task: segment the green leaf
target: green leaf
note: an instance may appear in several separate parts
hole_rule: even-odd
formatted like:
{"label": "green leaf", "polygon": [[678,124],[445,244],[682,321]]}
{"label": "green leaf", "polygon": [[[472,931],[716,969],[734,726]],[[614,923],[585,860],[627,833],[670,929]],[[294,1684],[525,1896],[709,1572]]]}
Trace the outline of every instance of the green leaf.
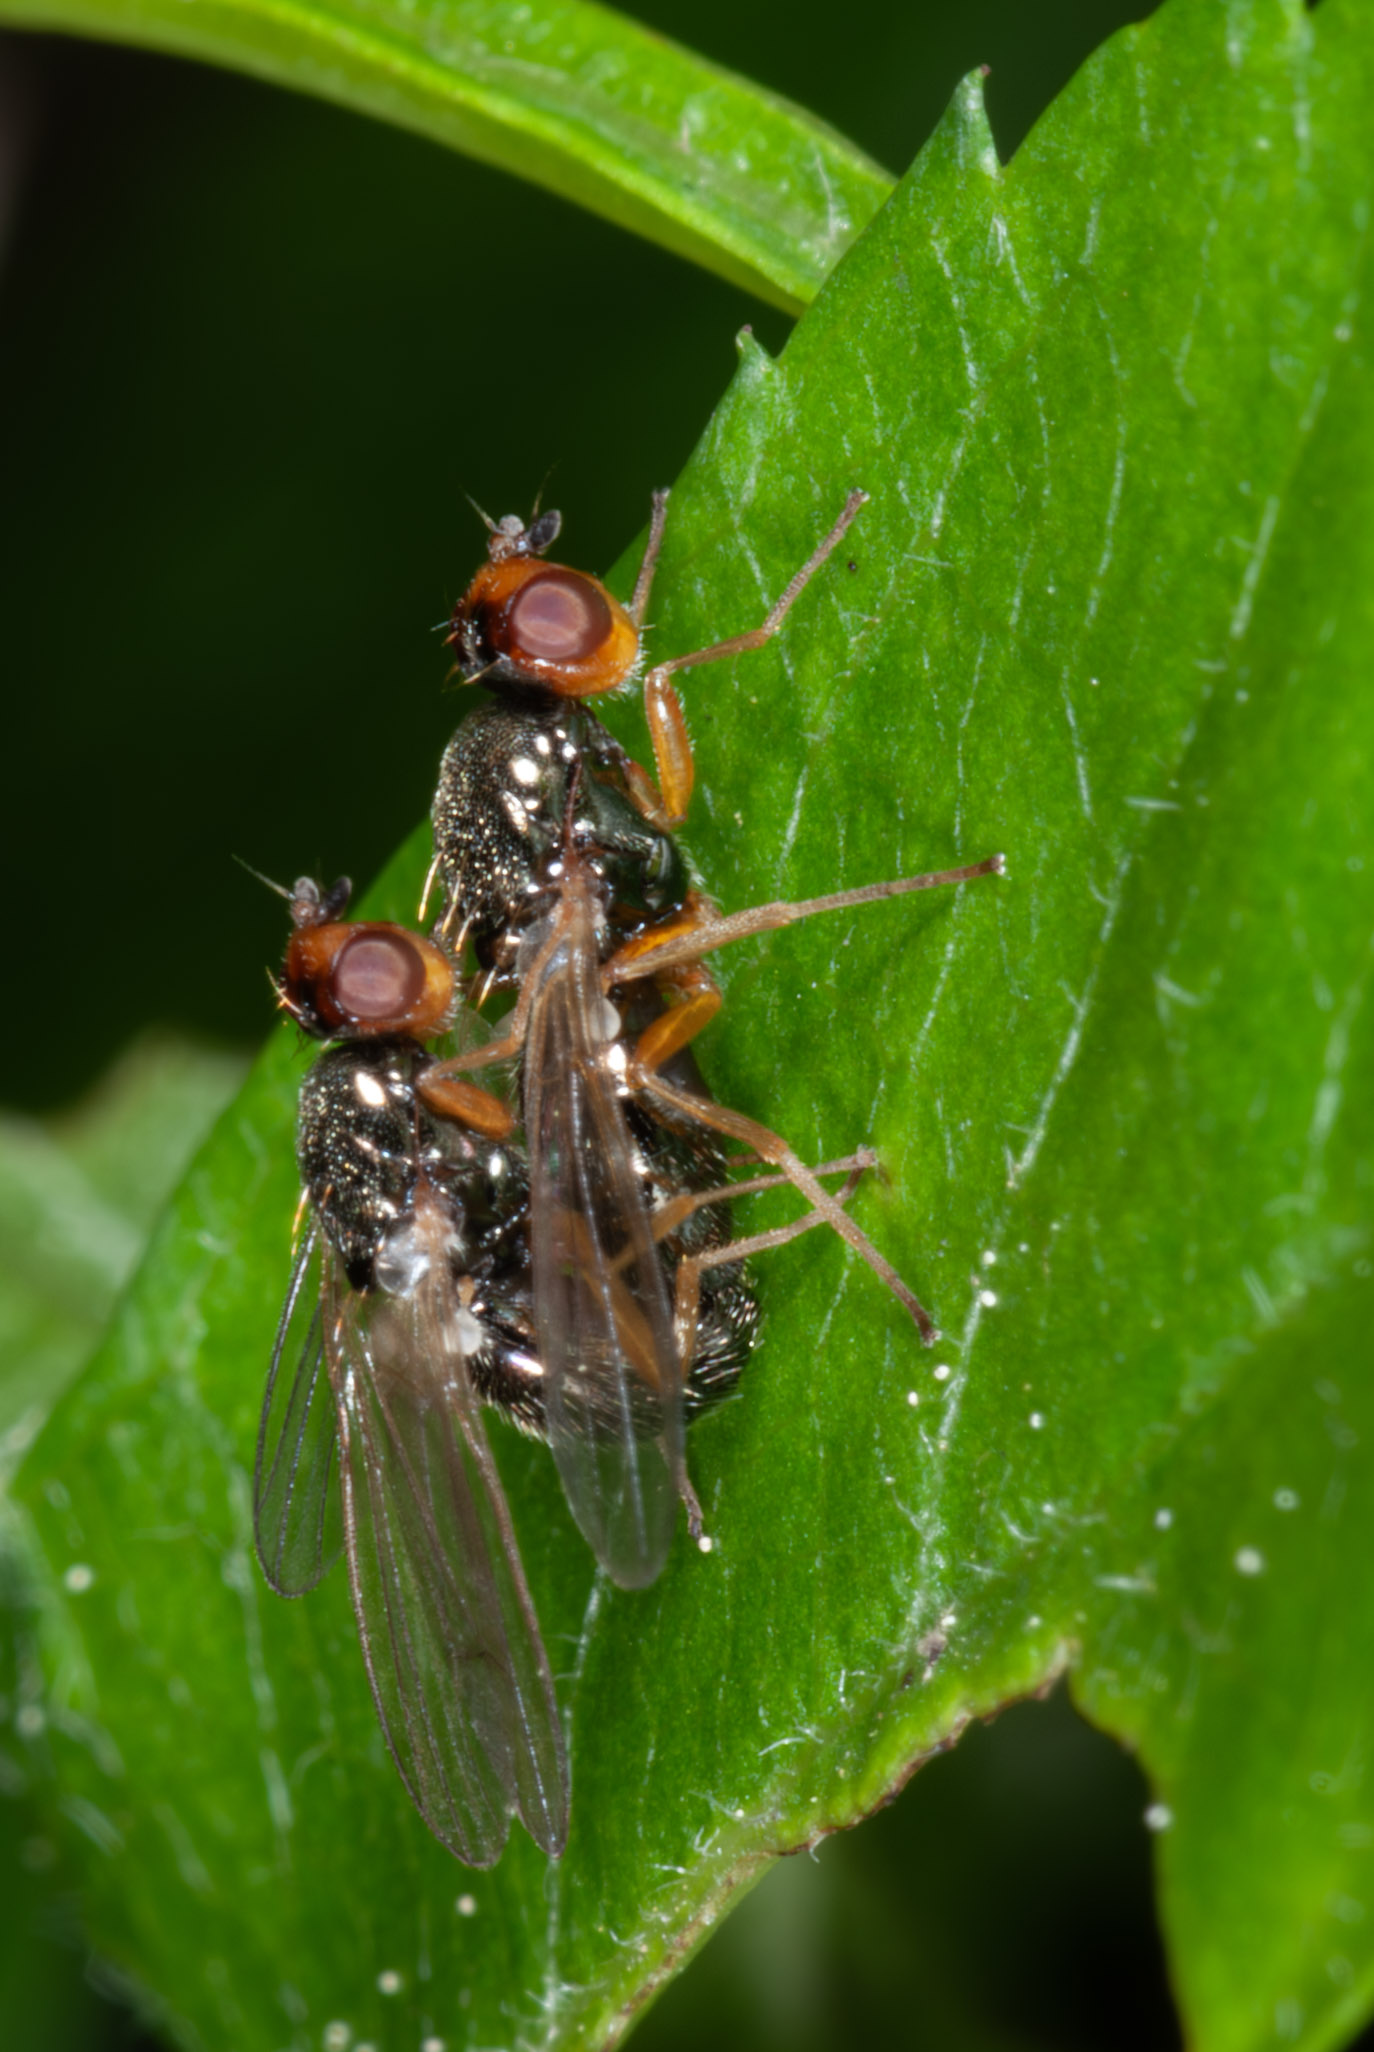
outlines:
{"label": "green leaf", "polygon": [[[630,1596],[595,1581],[541,1451],[492,1426],[569,1721],[575,1812],[567,1858],[551,1871],[519,1833],[493,1875],[466,1875],[424,1834],[381,1751],[340,1577],[298,1606],[271,1600],[251,1561],[248,1467],[294,1206],[291,1098],[305,1058],[281,1036],[195,1166],[109,1345],[30,1456],[23,1491],[54,1580],[79,1562],[90,1586],[51,1607],[45,1735],[69,1812],[88,1833],[92,1930],[206,2045],[316,2045],[331,2020],[375,2046],[605,2043],[772,1855],[860,1817],[968,1720],[1068,1669],[1083,1706],[1138,1747],[1157,1788],[1163,1910],[1191,2041],[1205,2050],[1339,2043],[1369,2007],[1373,1605],[1358,1567],[1370,1547],[1371,1107],[1371,486],[1365,290],[1374,32],[1353,7],[1177,0],[1102,50],[1003,171],[972,84],[774,365],[754,345],[672,502],[654,647],[679,650],[752,624],[857,483],[873,503],[769,652],[687,676],[702,775],[690,840],[713,891],[730,908],[1007,850],[1008,879],[833,919],[735,951],[725,1012],[701,1050],[712,1086],[819,1158],[872,1138],[889,1172],[854,1207],[950,1335],[930,1354],[868,1273],[820,1233],[758,1265],[766,1335],[739,1402],[695,1429],[690,1456],[715,1549],[703,1559],[681,1542],[657,1586]],[[411,913],[427,850],[419,838],[374,903]]]}
{"label": "green leaf", "polygon": [[[0,24],[83,33],[214,62],[386,119],[553,190],[791,311],[804,307],[891,190],[890,175],[819,118],[606,7],[577,0],[421,0],[293,0],[0,0]],[[455,255],[472,269],[478,295],[509,317],[523,308],[544,316],[536,255],[504,247],[497,224],[464,222]],[[614,305],[615,281],[607,280],[607,308]]]}

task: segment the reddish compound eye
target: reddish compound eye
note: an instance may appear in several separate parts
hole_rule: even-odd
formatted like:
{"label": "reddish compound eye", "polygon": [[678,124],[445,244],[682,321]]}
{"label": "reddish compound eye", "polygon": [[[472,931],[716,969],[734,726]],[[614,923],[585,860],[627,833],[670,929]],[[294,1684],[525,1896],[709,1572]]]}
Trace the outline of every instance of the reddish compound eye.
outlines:
{"label": "reddish compound eye", "polygon": [[294,929],[288,944],[279,994],[283,1005],[307,1032],[319,1038],[365,1038],[394,1034],[422,1039],[442,1031],[450,1016],[454,993],[453,965],[444,950],[423,937],[391,922],[350,922],[309,916],[313,906],[326,912],[343,904],[340,885],[326,897],[307,881],[297,886],[293,902]]}
{"label": "reddish compound eye", "polygon": [[417,948],[402,934],[370,932],[365,929],[347,943],[336,956],[331,976],[332,996],[342,1015],[361,1024],[404,1018],[418,1002],[426,983],[425,961]]}
{"label": "reddish compound eye", "polygon": [[606,600],[594,583],[574,572],[553,568],[525,582],[512,599],[507,619],[509,635],[526,657],[551,663],[581,662],[595,654],[611,633],[614,619]]}

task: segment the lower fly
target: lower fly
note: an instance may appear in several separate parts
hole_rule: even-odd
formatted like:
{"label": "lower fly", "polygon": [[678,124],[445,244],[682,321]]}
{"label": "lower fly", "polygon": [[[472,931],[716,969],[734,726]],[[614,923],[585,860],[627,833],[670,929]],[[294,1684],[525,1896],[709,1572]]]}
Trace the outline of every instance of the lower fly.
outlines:
{"label": "lower fly", "polygon": [[[304,1226],[272,1357],[259,1434],[254,1496],[257,1549],[268,1582],[284,1597],[306,1594],[344,1551],[368,1677],[388,1747],[423,1820],[461,1860],[481,1866],[498,1858],[514,1813],[544,1850],[557,1856],[567,1836],[568,1774],[551,1678],[504,1497],[478,1411],[493,1406],[531,1436],[549,1438],[548,1382],[535,1314],[527,1159],[504,1103],[446,1065],[422,1044],[454,1022],[452,965],[442,948],[394,923],[348,921],[346,880],[325,892],[303,879],[289,895],[295,925],[278,990],[280,1005],[327,1046],[306,1074],[300,1093],[297,1145]],[[690,1309],[679,1328],[687,1416],[711,1408],[734,1390],[757,1333],[757,1308],[743,1261],[754,1245],[731,1238],[725,1158],[711,1137],[628,1107],[633,1173],[665,1296]],[[604,1380],[592,1379],[582,1436],[591,1441]]]}
{"label": "lower fly", "polygon": [[310,1029],[337,1039],[310,1067],[301,1087],[297,1145],[305,1222],[270,1364],[253,1485],[257,1548],[266,1578],[280,1595],[302,1596],[345,1553],[355,1616],[378,1717],[395,1764],[426,1825],[465,1863],[488,1866],[500,1855],[514,1814],[548,1855],[561,1853],[568,1833],[569,1775],[552,1679],[502,1488],[479,1414],[484,1400],[540,1414],[542,1379],[531,1315],[525,1160],[501,1101],[458,1078],[445,1081],[418,1037],[438,1030],[452,1014],[452,975],[441,949],[386,922],[344,922],[347,886],[325,895],[302,883],[291,897],[296,924],[281,988],[282,1003]]}

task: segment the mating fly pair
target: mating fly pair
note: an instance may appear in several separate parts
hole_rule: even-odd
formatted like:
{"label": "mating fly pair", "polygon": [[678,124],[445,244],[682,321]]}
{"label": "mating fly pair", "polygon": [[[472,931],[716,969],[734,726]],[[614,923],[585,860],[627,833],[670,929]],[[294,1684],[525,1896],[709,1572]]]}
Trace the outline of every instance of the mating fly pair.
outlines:
{"label": "mating fly pair", "polygon": [[[551,1678],[477,1406],[490,1401],[551,1444],[572,1512],[603,1566],[626,1587],[651,1581],[665,1558],[679,1497],[700,1529],[685,1462],[684,1422],[737,1382],[757,1320],[741,1260],[823,1221],[834,1226],[896,1293],[927,1339],[934,1329],[913,1296],[826,1189],[781,1138],[705,1094],[688,1045],[721,1003],[702,958],[725,943],[819,912],[992,872],[1000,861],[723,918],[693,886],[669,829],[686,811],[693,765],[671,673],[766,641],[863,503],[858,493],[760,629],[653,669],[646,678],[658,787],[579,701],[631,679],[664,516],[661,497],[633,601],[623,609],[597,580],[543,560],[559,519],[503,520],[452,625],[460,669],[495,695],[463,724],[445,756],[434,806],[435,867],[446,900],[435,942],[390,926],[344,922],[342,897],[298,885],[283,1000],[310,1032],[339,1041],[312,1069],[303,1088],[297,1154],[314,1221],[303,1242],[275,1350],[260,1439],[256,1495],[259,1549],[273,1587],[294,1595],[313,1585],[339,1547],[330,1483],[337,1450],[352,1595],[377,1708],[395,1760],[426,1822],[462,1859],[484,1864],[498,1856],[513,1811],[552,1854],[567,1835],[567,1771]],[[513,987],[516,1002],[497,1039],[450,1055],[428,1049],[454,1017],[451,948],[473,943],[487,989]],[[810,1206],[792,1226],[733,1240],[727,1196],[786,1179]],[[511,1113],[469,1076],[497,1060],[518,1061],[521,1148]],[[728,1139],[775,1171],[730,1186],[721,1143]]]}

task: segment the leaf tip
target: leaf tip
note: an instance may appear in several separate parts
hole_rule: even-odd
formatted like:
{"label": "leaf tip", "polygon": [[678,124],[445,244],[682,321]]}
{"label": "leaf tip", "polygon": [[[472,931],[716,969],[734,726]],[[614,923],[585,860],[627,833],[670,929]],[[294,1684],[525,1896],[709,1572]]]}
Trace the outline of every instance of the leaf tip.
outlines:
{"label": "leaf tip", "polygon": [[967,170],[979,170],[990,179],[1000,178],[1002,166],[986,111],[985,82],[991,68],[984,65],[966,74],[956,87],[936,133]]}
{"label": "leaf tip", "polygon": [[774,359],[756,337],[750,324],[746,324],[736,333],[735,344],[739,359],[738,378],[746,382],[760,381],[774,373],[777,367]]}

